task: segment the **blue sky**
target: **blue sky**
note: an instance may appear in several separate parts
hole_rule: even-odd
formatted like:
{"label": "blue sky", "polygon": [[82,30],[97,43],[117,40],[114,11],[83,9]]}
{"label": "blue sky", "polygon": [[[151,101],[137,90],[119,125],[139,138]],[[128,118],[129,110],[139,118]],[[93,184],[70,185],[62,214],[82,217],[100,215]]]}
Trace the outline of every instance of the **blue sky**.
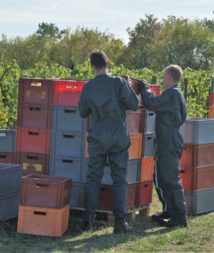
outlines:
{"label": "blue sky", "polygon": [[170,15],[192,19],[198,18],[201,19],[205,18],[214,19],[214,0],[140,0],[62,0],[0,0],[0,35],[5,34],[8,38],[17,36],[19,35],[24,37],[34,33],[38,28],[38,24],[44,22],[49,23],[53,23],[60,29],[71,28],[71,31],[76,29],[78,26],[88,28],[98,29],[98,31],[103,32],[107,30],[113,34],[117,38],[121,39],[126,43],[128,40],[128,35],[126,30],[129,26],[132,30],[140,20],[145,18],[145,14],[152,14],[160,20]]}

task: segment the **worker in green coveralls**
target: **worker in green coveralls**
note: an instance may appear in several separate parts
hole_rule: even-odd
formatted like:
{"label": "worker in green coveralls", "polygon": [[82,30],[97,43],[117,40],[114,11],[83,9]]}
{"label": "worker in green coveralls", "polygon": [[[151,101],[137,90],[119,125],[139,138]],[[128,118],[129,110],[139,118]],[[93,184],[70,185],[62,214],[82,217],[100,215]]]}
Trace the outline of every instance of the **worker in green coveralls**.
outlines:
{"label": "worker in green coveralls", "polygon": [[90,63],[96,75],[94,79],[86,83],[83,88],[78,105],[80,116],[86,119],[91,113],[91,127],[87,135],[89,159],[86,187],[86,196],[84,218],[84,230],[91,230],[93,226],[93,222],[95,217],[95,211],[97,207],[99,192],[104,169],[107,159],[111,170],[111,174],[113,182],[113,214],[115,218],[114,232],[115,234],[127,232],[130,228],[126,220],[126,215],[127,211],[126,204],[126,197],[127,183],[126,179],[129,156],[128,149],[130,145],[130,138],[126,123],[126,110],[137,110],[139,106],[138,98],[133,90],[123,78],[119,77],[115,77],[108,75],[107,69],[109,65],[109,60],[103,51],[94,51],[90,57]]}
{"label": "worker in green coveralls", "polygon": [[156,152],[157,150],[156,159],[156,163],[154,175],[154,182],[158,196],[163,206],[163,211],[161,214],[153,215],[152,220],[156,221],[162,226],[169,227],[182,226],[187,227],[187,215],[185,197],[181,179],[179,175],[180,171],[180,159],[183,153],[184,143],[183,137],[179,130],[181,125],[185,122],[187,112],[186,107],[186,103],[184,97],[178,84],[182,76],[182,69],[176,65],[170,65],[163,71],[163,82],[165,90],[161,95],[155,96],[148,87],[146,81],[142,80],[140,87],[140,92],[143,104],[149,110],[156,112]]}

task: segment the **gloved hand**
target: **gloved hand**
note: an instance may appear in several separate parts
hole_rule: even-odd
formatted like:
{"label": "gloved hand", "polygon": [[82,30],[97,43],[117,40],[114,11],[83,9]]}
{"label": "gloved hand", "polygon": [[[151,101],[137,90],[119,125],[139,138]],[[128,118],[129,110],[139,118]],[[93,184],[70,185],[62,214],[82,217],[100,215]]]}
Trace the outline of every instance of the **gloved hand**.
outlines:
{"label": "gloved hand", "polygon": [[143,87],[148,86],[147,81],[144,79],[139,80],[141,81],[141,85],[145,86]]}

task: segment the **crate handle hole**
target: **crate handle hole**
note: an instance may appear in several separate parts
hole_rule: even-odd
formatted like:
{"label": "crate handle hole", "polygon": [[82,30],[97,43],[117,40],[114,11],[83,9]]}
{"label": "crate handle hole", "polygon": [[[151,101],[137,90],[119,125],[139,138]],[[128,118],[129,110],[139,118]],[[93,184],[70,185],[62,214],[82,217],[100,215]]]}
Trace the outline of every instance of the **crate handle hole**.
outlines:
{"label": "crate handle hole", "polygon": [[47,188],[50,186],[46,184],[38,184],[40,183],[36,184],[36,187],[40,187]]}
{"label": "crate handle hole", "polygon": [[46,213],[47,212],[38,211],[34,211],[34,214],[37,215],[44,215],[45,217]]}

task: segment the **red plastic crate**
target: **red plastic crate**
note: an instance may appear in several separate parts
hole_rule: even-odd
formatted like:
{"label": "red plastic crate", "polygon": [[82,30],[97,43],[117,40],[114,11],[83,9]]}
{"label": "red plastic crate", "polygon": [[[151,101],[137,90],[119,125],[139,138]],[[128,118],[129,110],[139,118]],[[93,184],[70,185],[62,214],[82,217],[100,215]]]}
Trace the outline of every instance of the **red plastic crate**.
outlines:
{"label": "red plastic crate", "polygon": [[[108,210],[112,211],[113,209],[113,187],[112,185],[108,185],[102,184],[100,188],[98,203],[97,210]],[[127,187],[127,203],[126,201],[127,208],[131,208],[135,207],[136,203],[136,198],[137,183],[132,183],[134,184],[128,184]],[[84,188],[84,194],[83,201],[85,198],[85,185]],[[84,207],[84,204],[83,205]]]}
{"label": "red plastic crate", "polygon": [[15,153],[13,152],[0,152],[0,163],[11,163],[11,164],[15,163]]}
{"label": "red plastic crate", "polygon": [[50,130],[39,129],[31,128],[24,128],[18,127],[17,130],[16,149],[16,151],[21,152],[27,152],[45,154],[49,154],[50,152]]}
{"label": "red plastic crate", "polygon": [[139,79],[128,76],[122,76],[120,77],[124,78],[135,92],[137,95],[140,93],[140,86],[139,88],[140,84],[141,81]]}
{"label": "red plastic crate", "polygon": [[208,117],[209,118],[214,118],[214,106],[209,106]]}
{"label": "red plastic crate", "polygon": [[212,107],[214,107],[214,91],[211,91],[210,94],[210,100],[209,105]]}
{"label": "red plastic crate", "polygon": [[53,105],[72,106],[78,106],[78,102],[84,85],[88,80],[75,79],[63,80],[65,79],[62,79],[54,81],[54,86],[53,101]]}
{"label": "red plastic crate", "polygon": [[68,205],[63,208],[59,209],[47,208],[31,206],[21,206],[20,204],[19,209],[17,229],[17,232],[20,233],[35,235],[48,236],[58,237],[65,233],[67,231],[68,227],[69,216],[70,206]]}
{"label": "red plastic crate", "polygon": [[145,113],[146,109],[137,109],[139,110],[135,111],[128,110],[126,116],[126,121],[127,127],[130,133],[142,133],[144,131],[145,117]]}
{"label": "red plastic crate", "polygon": [[137,192],[136,198],[137,197],[136,201],[136,205],[139,206],[140,206],[151,203],[152,201],[153,182],[152,179],[151,181],[147,181],[138,183]]}
{"label": "red plastic crate", "polygon": [[21,184],[20,203],[21,205],[30,206],[44,207],[53,208],[61,208],[69,204],[71,195],[72,180],[73,179],[59,176],[40,175],[36,174],[30,174],[22,177]]}
{"label": "red plastic crate", "polygon": [[15,159],[17,164],[21,164],[22,166],[22,175],[37,174],[44,174],[48,175],[49,173],[49,155],[36,153],[22,152],[16,152],[16,159]]}
{"label": "red plastic crate", "polygon": [[214,165],[209,165],[211,166],[195,167],[191,168],[187,168],[181,169],[180,177],[181,177],[184,190],[199,190],[211,188],[214,188]]}
{"label": "red plastic crate", "polygon": [[44,78],[20,78],[19,81],[19,91],[18,102],[20,103],[35,104],[52,105],[53,82],[54,79]]}
{"label": "red plastic crate", "polygon": [[154,92],[156,96],[161,94],[161,85],[155,84],[150,84],[148,85],[150,89]]}
{"label": "red plastic crate", "polygon": [[18,127],[31,128],[51,129],[51,123],[52,107],[49,105],[31,104],[27,104],[19,103],[18,106],[18,121],[17,123]]}
{"label": "red plastic crate", "polygon": [[185,144],[184,152],[180,161],[180,164],[181,168],[185,168],[188,167],[188,168],[192,167],[205,166],[214,164],[214,143],[207,143],[205,144]]}
{"label": "red plastic crate", "polygon": [[154,166],[154,156],[146,156],[141,159],[141,166],[140,177],[140,181],[148,181],[153,180]]}

